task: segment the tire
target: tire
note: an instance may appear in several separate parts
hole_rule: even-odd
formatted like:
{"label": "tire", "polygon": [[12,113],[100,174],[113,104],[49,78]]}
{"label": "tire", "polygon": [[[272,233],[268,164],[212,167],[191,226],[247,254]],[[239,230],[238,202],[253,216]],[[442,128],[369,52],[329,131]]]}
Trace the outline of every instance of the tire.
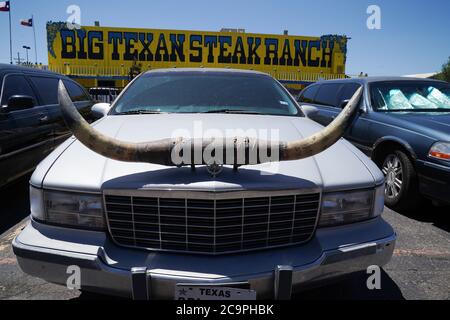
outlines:
{"label": "tire", "polygon": [[386,152],[381,163],[381,168],[385,177],[386,181],[385,202],[387,206],[396,211],[407,211],[415,209],[421,203],[422,199],[419,190],[417,174],[410,158],[402,150],[390,150],[392,151]]}

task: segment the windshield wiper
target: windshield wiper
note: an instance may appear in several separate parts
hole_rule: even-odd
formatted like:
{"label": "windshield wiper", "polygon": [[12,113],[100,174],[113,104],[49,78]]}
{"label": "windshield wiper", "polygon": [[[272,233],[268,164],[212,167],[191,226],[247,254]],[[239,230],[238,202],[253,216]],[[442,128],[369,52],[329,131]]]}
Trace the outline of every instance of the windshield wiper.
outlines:
{"label": "windshield wiper", "polygon": [[224,109],[219,109],[221,110],[212,110],[204,112],[200,112],[202,113],[215,114],[213,113],[221,114],[219,113],[230,114],[252,114],[261,115],[261,113],[257,112],[248,111],[242,110]]}
{"label": "windshield wiper", "polygon": [[114,115],[135,115],[152,114],[167,114],[167,113],[155,110],[147,110],[141,109],[143,110],[134,110],[122,112],[117,113]]}

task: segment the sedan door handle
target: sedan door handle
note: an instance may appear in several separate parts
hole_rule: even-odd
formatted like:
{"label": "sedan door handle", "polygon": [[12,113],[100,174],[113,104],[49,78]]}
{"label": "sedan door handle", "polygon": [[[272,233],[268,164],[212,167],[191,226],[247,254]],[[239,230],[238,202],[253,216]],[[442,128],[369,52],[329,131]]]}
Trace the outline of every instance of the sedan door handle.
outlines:
{"label": "sedan door handle", "polygon": [[39,121],[39,122],[43,123],[48,121],[49,119],[49,117],[48,116],[44,116],[40,118]]}

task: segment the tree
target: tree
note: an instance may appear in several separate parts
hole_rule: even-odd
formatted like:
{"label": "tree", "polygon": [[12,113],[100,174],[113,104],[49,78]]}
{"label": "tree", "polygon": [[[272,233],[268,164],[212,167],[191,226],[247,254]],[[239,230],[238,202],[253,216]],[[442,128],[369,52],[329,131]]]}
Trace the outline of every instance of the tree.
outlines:
{"label": "tree", "polygon": [[132,80],[139,75],[142,71],[142,64],[138,64],[137,59],[138,58],[135,58],[131,67],[129,71],[129,78],[130,82]]}
{"label": "tree", "polygon": [[442,67],[442,71],[439,75],[438,73],[437,77],[440,81],[441,80],[448,82],[450,82],[450,56],[449,59],[446,64],[445,63]]}

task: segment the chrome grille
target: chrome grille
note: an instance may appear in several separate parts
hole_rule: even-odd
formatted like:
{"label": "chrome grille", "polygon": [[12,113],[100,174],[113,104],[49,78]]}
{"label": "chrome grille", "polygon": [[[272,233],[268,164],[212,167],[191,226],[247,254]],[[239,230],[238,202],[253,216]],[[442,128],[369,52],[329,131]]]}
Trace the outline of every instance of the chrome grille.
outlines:
{"label": "chrome grille", "polygon": [[220,254],[261,249],[303,243],[311,239],[316,228],[320,204],[320,194],[294,194],[275,196],[240,197],[220,199],[220,196],[205,199],[181,197],[177,198],[160,196],[161,192],[157,196],[104,194],[105,206],[110,233],[114,241],[119,245],[145,249],[206,254]]}

